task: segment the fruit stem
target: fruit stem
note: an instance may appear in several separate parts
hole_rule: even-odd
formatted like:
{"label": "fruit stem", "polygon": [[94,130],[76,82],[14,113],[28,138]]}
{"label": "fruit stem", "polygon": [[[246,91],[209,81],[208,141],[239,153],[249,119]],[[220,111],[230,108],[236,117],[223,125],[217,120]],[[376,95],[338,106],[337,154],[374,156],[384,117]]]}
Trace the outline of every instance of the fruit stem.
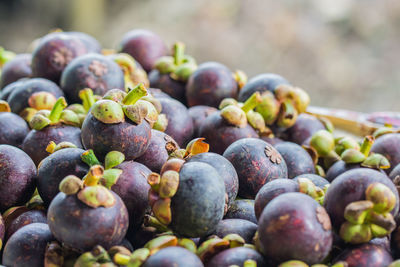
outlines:
{"label": "fruit stem", "polygon": [[258,91],[254,93],[244,102],[244,103],[241,109],[246,113],[251,110],[255,108],[256,106],[262,102],[262,100],[259,92]]}
{"label": "fruit stem", "polygon": [[145,215],[144,221],[144,225],[155,228],[158,232],[167,232],[171,231],[168,227],[161,223],[156,217],[149,215]]}
{"label": "fruit stem", "polygon": [[9,105],[6,101],[2,100],[0,100],[0,112],[11,112],[11,109]]}
{"label": "fruit stem", "polygon": [[89,149],[82,153],[81,157],[82,161],[88,165],[90,167],[101,164],[95,155],[92,149]]}
{"label": "fruit stem", "polygon": [[143,84],[141,83],[140,83],[129,92],[125,97],[122,102],[125,105],[132,105],[136,103],[140,98],[146,95],[147,95],[147,91]]}
{"label": "fruit stem", "polygon": [[97,185],[99,181],[103,175],[104,171],[103,167],[100,165],[95,165],[91,167],[88,173],[85,177],[84,180],[84,184],[87,186],[93,186]]}
{"label": "fruit stem", "polygon": [[174,48],[174,62],[177,67],[183,63],[184,55],[185,46],[184,43],[180,42],[176,42],[174,45],[173,50]]}
{"label": "fruit stem", "polygon": [[57,123],[60,119],[62,111],[67,107],[67,103],[64,97],[60,97],[56,102],[53,107],[48,118],[53,123]]}
{"label": "fruit stem", "polygon": [[81,89],[79,93],[79,97],[82,101],[82,104],[87,113],[89,110],[95,102],[95,100],[93,92],[90,88],[86,88],[82,90]]}
{"label": "fruit stem", "polygon": [[375,138],[374,137],[369,135],[365,137],[361,146],[360,151],[362,153],[367,157],[368,157],[371,148],[375,140]]}

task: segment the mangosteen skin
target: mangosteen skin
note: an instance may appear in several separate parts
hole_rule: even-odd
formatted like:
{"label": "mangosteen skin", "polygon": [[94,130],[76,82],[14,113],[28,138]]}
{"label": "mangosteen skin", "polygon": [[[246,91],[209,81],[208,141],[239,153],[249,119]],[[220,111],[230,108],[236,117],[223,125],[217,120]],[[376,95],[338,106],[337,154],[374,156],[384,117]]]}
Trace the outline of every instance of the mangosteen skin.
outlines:
{"label": "mangosteen skin", "polygon": [[389,133],[378,137],[374,143],[371,148],[371,152],[382,154],[384,156],[389,160],[391,167],[385,170],[389,174],[396,165],[400,163],[400,133]]}
{"label": "mangosteen skin", "polygon": [[[285,161],[276,149],[261,139],[251,138],[245,138],[237,141],[230,145],[224,152],[223,156],[229,160],[235,168],[239,178],[239,192],[238,194],[240,197],[254,199],[260,188],[266,183],[278,178],[287,178],[288,174],[287,167]],[[271,153],[268,157],[267,153],[267,149]]]}
{"label": "mangosteen skin", "polygon": [[342,261],[346,262],[348,267],[362,267],[366,266],[371,267],[377,267],[388,266],[393,260],[391,255],[384,247],[372,244],[366,243],[355,247],[347,249],[340,254],[333,262]]}
{"label": "mangosteen skin", "polygon": [[26,81],[30,79],[27,78],[24,78],[17,81],[11,83],[6,86],[1,90],[0,91],[0,100],[5,100],[6,102],[8,98],[11,93],[22,84]]}
{"label": "mangosteen skin", "polygon": [[112,89],[119,89],[124,90],[124,76],[123,72],[117,63],[116,63],[109,58],[100,54],[90,53],[73,59],[66,67],[62,73],[60,81],[60,85],[70,103],[76,103],[81,102],[79,95],[79,91],[86,88],[91,88],[94,94],[102,96],[108,91]]}
{"label": "mangosteen skin", "polygon": [[129,217],[128,212],[122,200],[116,193],[112,192],[116,201],[114,205],[107,208],[103,207],[93,208],[88,206],[78,199],[76,195],[66,195],[60,191],[52,201],[48,209],[47,218],[50,229],[56,239],[70,249],[82,252],[91,250],[96,245],[100,245],[106,249],[121,243],[127,231],[129,223]]}
{"label": "mangosteen skin", "polygon": [[32,75],[31,62],[32,57],[31,54],[19,54],[16,56],[11,60],[5,64],[4,65],[2,69],[2,73],[0,79],[0,90],[5,87],[5,86],[22,78],[29,77]]}
{"label": "mangosteen skin", "polygon": [[124,35],[120,44],[120,52],[127,53],[131,55],[134,59],[138,61],[146,72],[150,72],[158,58],[165,56],[169,53],[163,40],[159,36],[152,32],[147,30],[141,29],[137,29],[128,32]]}
{"label": "mangosteen skin", "polygon": [[150,86],[154,88],[158,88],[173,98],[179,101],[184,104],[186,103],[186,83],[172,79],[169,74],[161,74],[157,69],[153,69],[149,74],[148,78],[150,82]]}
{"label": "mangosteen skin", "polygon": [[274,146],[276,146],[276,145],[284,142],[286,142],[281,139],[277,137],[260,136],[260,140],[261,139],[266,142]]}
{"label": "mangosteen skin", "polygon": [[330,221],[329,217],[324,208],[319,205],[316,201],[307,195],[296,192],[291,192],[280,195],[273,199],[264,209],[259,218],[258,231],[261,248],[266,257],[278,262],[282,262],[295,259],[303,261],[308,264],[315,264],[321,262],[330,252],[333,240]]}
{"label": "mangosteen skin", "polygon": [[159,173],[164,163],[168,160],[169,154],[173,152],[175,149],[179,149],[178,145],[173,138],[163,132],[157,130],[151,129],[151,134],[150,143],[147,149],[144,154],[137,158],[136,161],[143,164],[147,167],[154,172]]}
{"label": "mangosteen skin", "polygon": [[81,156],[84,150],[79,148],[65,148],[55,152],[44,158],[38,168],[37,183],[37,188],[40,196],[46,206],[48,206],[53,198],[58,194],[59,190],[59,184],[66,176],[70,175],[74,175],[78,177],[84,177],[89,170],[89,166],[81,160]]}
{"label": "mangosteen skin", "polygon": [[331,218],[333,227],[334,226],[337,230],[345,220],[343,216],[345,208],[348,204],[356,201],[365,200],[365,191],[370,184],[377,182],[381,183],[389,187],[396,197],[396,204],[394,208],[391,212],[395,218],[399,209],[399,197],[398,192],[392,181],[383,173],[372,169],[364,168],[360,168],[347,171],[336,178],[329,187],[326,193],[324,201],[324,206]]}
{"label": "mangosteen skin", "polygon": [[204,266],[200,259],[197,256],[197,255],[188,250],[184,248],[175,246],[170,246],[172,247],[167,247],[160,250],[154,254],[150,256],[142,266],[145,267],[185,267],[189,266],[194,267],[202,267]]}
{"label": "mangosteen skin", "polygon": [[335,162],[328,170],[326,173],[326,179],[330,182],[331,182],[337,177],[341,174],[349,170],[354,169],[361,168],[361,165],[357,163],[355,164],[348,164],[345,162],[341,160]]}
{"label": "mangosteen skin", "polygon": [[206,153],[201,153],[194,156],[188,159],[187,162],[201,162],[206,163],[214,167],[220,176],[224,181],[225,186],[225,190],[228,196],[228,207],[235,201],[238,191],[239,186],[239,182],[237,174],[233,166],[227,159],[220,155],[212,152],[208,152]]}
{"label": "mangosteen skin", "polygon": [[210,261],[206,265],[206,267],[228,267],[233,265],[242,266],[246,260],[252,260],[256,261],[258,267],[268,266],[265,260],[261,254],[255,250],[250,248],[244,247],[237,247],[235,248],[231,248],[223,251],[212,257]]}
{"label": "mangosteen skin", "polygon": [[293,142],[299,145],[301,145],[316,132],[320,130],[325,130],[325,128],[322,122],[320,121],[314,116],[307,114],[303,113],[298,116],[296,121],[294,125],[286,130],[284,134],[286,140],[289,141]]}
{"label": "mangosteen skin", "polygon": [[242,219],[247,220],[256,224],[257,224],[257,219],[255,215],[254,209],[255,201],[251,199],[236,199],[230,206],[228,210],[228,211],[224,217],[224,219]]}
{"label": "mangosteen skin", "polygon": [[258,220],[262,212],[269,202],[278,196],[285,193],[294,192],[299,192],[299,186],[297,182],[293,180],[289,179],[276,179],[269,182],[264,185],[259,191],[256,196],[254,206],[255,215]]}
{"label": "mangosteen skin", "polygon": [[172,221],[170,226],[173,231],[180,235],[188,237],[201,237],[206,236],[214,232],[219,222],[223,217],[225,202],[225,186],[223,180],[215,169],[208,164],[200,162],[190,162],[183,165],[179,173],[179,185],[176,193],[171,200],[171,207]]}
{"label": "mangosteen skin", "polygon": [[204,137],[206,142],[210,144],[210,151],[220,154],[223,154],[224,152],[231,144],[240,139],[247,138],[258,138],[257,132],[248,124],[242,128],[237,127],[229,124],[221,117],[220,112],[214,112],[206,118],[200,127],[199,134],[200,137]]}
{"label": "mangosteen skin", "polygon": [[56,33],[52,33],[47,35],[40,40],[38,45],[32,53],[32,61],[31,65],[32,69],[32,73],[34,77],[42,77],[54,81],[55,83],[59,83],[61,74],[65,67],[76,57],[86,54],[88,51],[84,43],[77,37],[66,33],[58,32]]}
{"label": "mangosteen skin", "polygon": [[47,224],[47,221],[46,212],[42,210],[30,210],[23,213],[16,218],[8,225],[7,224],[6,232],[5,236],[7,240],[18,230],[23,227],[29,224],[36,223],[42,223]]}
{"label": "mangosteen skin", "polygon": [[237,234],[242,237],[245,241],[247,243],[251,243],[253,242],[253,238],[257,229],[258,225],[254,223],[247,220],[241,219],[224,219],[219,222],[215,231],[214,234],[221,238],[222,238],[229,234]]}
{"label": "mangosteen skin", "polygon": [[157,88],[148,88],[148,92],[154,97],[158,99],[159,98],[172,98],[172,97],[161,90]]}
{"label": "mangosteen skin", "polygon": [[193,121],[194,135],[195,138],[200,137],[200,128],[206,118],[213,113],[218,111],[219,110],[213,107],[207,106],[198,105],[200,106],[194,106],[189,108],[188,111]]}
{"label": "mangosteen skin", "polygon": [[266,73],[264,74],[260,74],[250,79],[246,84],[240,91],[238,96],[238,100],[241,102],[245,102],[253,93],[257,92],[257,91],[261,93],[267,91],[274,93],[276,87],[280,85],[288,85],[289,83],[286,79],[279,75],[272,73]]}
{"label": "mangosteen skin", "polygon": [[205,105],[214,107],[218,107],[221,101],[225,98],[236,98],[238,90],[238,86],[233,76],[233,73],[223,64],[216,62],[206,62],[199,65],[197,70],[191,75],[187,83],[186,90],[186,97],[188,106]]}
{"label": "mangosteen skin", "polygon": [[98,40],[91,36],[91,35],[81,32],[77,32],[73,31],[71,32],[66,32],[66,33],[74,36],[80,39],[84,44],[88,52],[97,53],[101,53],[101,45]]}
{"label": "mangosteen skin", "polygon": [[47,145],[48,147],[49,142],[53,141],[57,144],[61,142],[70,142],[75,145],[79,148],[82,148],[81,137],[81,129],[77,127],[65,125],[57,125],[53,126],[48,126],[40,130],[31,130],[25,138],[21,146],[24,151],[29,155],[37,166],[39,165],[40,161],[49,155],[49,154],[46,150]]}
{"label": "mangosteen skin", "polygon": [[282,156],[286,163],[288,171],[288,178],[293,178],[301,174],[311,173],[315,173],[315,169],[313,161],[311,157],[305,149],[298,145],[294,143],[290,142],[284,142],[274,146]]}
{"label": "mangosteen skin", "polygon": [[187,108],[183,104],[178,101],[174,99],[164,98],[157,98],[160,102],[162,106],[162,110],[161,113],[165,114],[168,120],[168,124],[165,133],[172,137],[176,141],[180,147],[184,147],[193,137],[193,122],[190,116],[189,116]]}
{"label": "mangosteen skin", "polygon": [[298,176],[292,179],[292,180],[297,182],[299,178],[306,178],[310,180],[310,181],[314,183],[314,185],[322,189],[324,189],[325,186],[330,184],[328,180],[324,178],[323,177],[316,174],[302,174]]}
{"label": "mangosteen skin", "polygon": [[136,126],[133,122],[126,118],[125,122],[114,124],[106,124],[98,120],[90,113],[88,113],[82,125],[82,143],[86,149],[92,149],[101,162],[109,151],[121,151],[125,156],[126,160],[132,160],[144,154],[150,142],[151,134],[151,128],[148,122],[144,120]]}
{"label": "mangosteen skin", "polygon": [[19,147],[30,130],[27,124],[24,119],[17,115],[13,113],[9,112],[0,112],[0,144],[6,144],[14,146]]}
{"label": "mangosteen skin", "polygon": [[10,94],[7,99],[7,103],[8,102],[11,109],[14,113],[18,114],[26,108],[29,107],[28,101],[31,96],[35,93],[40,92],[48,92],[52,94],[57,98],[64,96],[64,94],[58,86],[58,85],[51,81],[46,79],[40,78],[33,78],[28,80],[24,81],[15,88]]}
{"label": "mangosteen skin", "polygon": [[48,225],[44,223],[32,223],[21,228],[10,237],[5,246],[2,259],[3,259],[2,263],[6,266],[24,267],[26,266],[39,267],[43,266],[44,262],[44,257],[47,244],[54,240],[54,238],[50,230]]}
{"label": "mangosteen skin", "polygon": [[0,211],[3,212],[9,208],[14,206],[23,205],[30,199],[35,189],[36,166],[28,155],[20,149],[9,145],[0,145]]}
{"label": "mangosteen skin", "polygon": [[392,181],[398,176],[400,176],[400,164],[397,164],[390,173],[389,177]]}
{"label": "mangosteen skin", "polygon": [[124,203],[128,211],[129,215],[130,229],[138,228],[143,221],[144,214],[150,209],[148,202],[148,191],[150,190],[150,186],[147,182],[147,177],[152,171],[144,165],[133,161],[126,161],[114,168],[121,169],[123,172],[119,177],[116,183],[111,188],[114,192],[120,196]]}

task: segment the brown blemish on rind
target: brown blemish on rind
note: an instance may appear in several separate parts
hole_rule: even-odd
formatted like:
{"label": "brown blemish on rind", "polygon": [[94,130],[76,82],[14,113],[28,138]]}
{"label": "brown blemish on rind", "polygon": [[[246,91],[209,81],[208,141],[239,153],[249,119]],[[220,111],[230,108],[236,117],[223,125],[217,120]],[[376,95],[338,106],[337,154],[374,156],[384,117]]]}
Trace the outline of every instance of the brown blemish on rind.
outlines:
{"label": "brown blemish on rind", "polygon": [[89,66],[88,68],[95,76],[100,77],[106,74],[108,71],[107,65],[104,64],[97,60],[93,60]]}
{"label": "brown blemish on rind", "polygon": [[264,150],[266,155],[270,160],[272,163],[276,164],[280,164],[282,162],[282,158],[280,154],[272,147],[270,145],[266,145],[266,146]]}
{"label": "brown blemish on rind", "polygon": [[324,230],[328,231],[331,230],[331,222],[329,217],[326,211],[323,207],[319,206],[318,206],[316,210],[317,219],[319,223],[321,223],[322,226]]}

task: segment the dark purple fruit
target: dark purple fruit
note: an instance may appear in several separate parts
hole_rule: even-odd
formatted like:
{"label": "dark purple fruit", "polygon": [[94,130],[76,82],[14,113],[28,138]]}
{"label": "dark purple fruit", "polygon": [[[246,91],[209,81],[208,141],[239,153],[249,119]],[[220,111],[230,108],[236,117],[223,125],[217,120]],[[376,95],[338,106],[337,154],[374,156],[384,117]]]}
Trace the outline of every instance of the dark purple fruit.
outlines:
{"label": "dark purple fruit", "polygon": [[344,251],[336,258],[334,262],[341,261],[346,262],[348,267],[362,267],[366,266],[371,267],[377,267],[388,266],[393,260],[392,256],[386,249],[380,246],[375,245],[366,243],[358,246],[354,248],[349,248]]}
{"label": "dark purple fruit", "polygon": [[284,84],[286,85],[290,84],[289,83],[286,79],[279,75],[271,73],[267,73],[265,74],[261,74],[256,76],[249,80],[247,84],[241,89],[239,93],[238,98],[239,101],[243,102],[249,98],[253,93],[257,92],[257,91],[261,93],[267,91],[275,92],[274,91],[277,86]]}
{"label": "dark purple fruit", "polygon": [[183,104],[178,101],[174,99],[162,98],[158,98],[162,106],[162,110],[161,113],[165,114],[168,120],[168,125],[165,131],[165,133],[172,137],[178,144],[179,146],[183,147],[192,139],[193,135],[193,122],[190,116],[189,116],[187,108]]}
{"label": "dark purple fruit", "polygon": [[314,185],[322,189],[326,188],[324,187],[328,185],[329,185],[329,181],[321,176],[314,174],[303,174],[291,179],[294,181],[298,181],[299,178],[306,178],[310,180]]}
{"label": "dark purple fruit", "polygon": [[25,204],[31,197],[35,189],[35,185],[36,167],[29,156],[21,150],[15,147],[7,145],[0,145],[0,211],[2,212],[11,207]]}
{"label": "dark purple fruit", "polygon": [[328,170],[326,173],[326,179],[330,182],[331,182],[337,177],[343,173],[349,170],[354,169],[361,168],[361,165],[357,163],[352,164],[348,164],[342,160],[338,160],[340,161],[335,162]]}
{"label": "dark purple fruit", "polygon": [[400,163],[400,133],[389,133],[378,137],[374,143],[371,148],[371,152],[382,154],[384,156],[389,160],[391,166],[389,169],[385,169],[387,173],[390,173],[393,168],[398,164]]}
{"label": "dark purple fruit", "polygon": [[43,223],[47,224],[47,221],[46,212],[42,210],[28,210],[20,215],[7,225],[6,231],[6,235],[5,236],[7,240],[18,230],[26,225],[34,223]]}
{"label": "dark purple fruit", "polygon": [[313,198],[301,193],[294,192],[280,195],[272,200],[264,209],[260,216],[259,221],[258,234],[261,248],[266,257],[277,262],[282,262],[290,260],[300,260],[310,264],[315,264],[320,262],[329,254],[332,244],[332,235],[330,219],[324,208],[319,205]]}
{"label": "dark purple fruit", "polygon": [[299,185],[296,181],[289,179],[276,179],[269,182],[264,185],[259,191],[256,196],[254,206],[255,215],[258,220],[262,212],[271,200],[282,194],[292,192],[299,192],[300,188],[299,189]]}
{"label": "dark purple fruit", "polygon": [[267,265],[263,257],[260,253],[253,249],[245,247],[237,247],[235,248],[231,248],[223,251],[214,256],[207,264],[206,267],[228,267],[236,265],[237,266],[242,266],[246,260],[252,260],[256,261],[258,267],[267,266]]}
{"label": "dark purple fruit", "polygon": [[187,83],[186,90],[186,95],[188,106],[203,105],[217,107],[224,98],[236,98],[238,90],[238,86],[231,71],[224,65],[216,62],[207,62],[200,65],[196,71],[191,75]]}
{"label": "dark purple fruit", "polygon": [[101,53],[101,45],[97,39],[96,39],[92,36],[86,33],[80,32],[64,32],[66,33],[74,36],[78,38],[83,42],[86,47],[88,52],[99,53]]}
{"label": "dark purple fruit", "polygon": [[277,137],[260,136],[260,140],[261,139],[266,142],[274,146],[281,143],[286,142],[281,139]]}
{"label": "dark purple fruit", "polygon": [[146,72],[150,72],[158,58],[162,56],[166,56],[168,52],[165,44],[161,38],[153,32],[146,30],[141,29],[137,29],[126,33],[123,38],[120,44],[119,52],[128,53],[136,60],[141,64]]}
{"label": "dark purple fruit", "polygon": [[49,229],[48,225],[44,223],[33,223],[23,227],[13,234],[6,244],[4,250],[3,255],[3,259],[2,263],[6,266],[25,266],[40,267],[44,265],[44,260],[46,248],[49,243],[55,239]]}
{"label": "dark purple fruit", "polygon": [[37,183],[37,188],[40,196],[47,207],[53,198],[59,193],[59,184],[66,176],[70,175],[74,175],[78,177],[82,177],[85,176],[89,169],[88,165],[82,161],[81,156],[84,151],[83,149],[75,148],[65,148],[55,152],[51,154],[45,158],[43,160],[38,168]]}
{"label": "dark purple fruit", "polygon": [[31,77],[32,73],[31,64],[31,58],[32,58],[31,54],[19,54],[11,60],[6,63],[2,68],[2,71],[0,81],[0,90],[5,87],[5,86],[22,78],[29,77]]}
{"label": "dark purple fruit", "polygon": [[29,99],[34,93],[41,92],[48,92],[52,94],[57,98],[65,95],[58,86],[52,81],[41,78],[32,78],[24,81],[20,84],[12,91],[7,100],[11,108],[12,112],[19,114],[25,108],[29,107],[29,102],[28,104]]}
{"label": "dark purple fruit", "polygon": [[75,145],[79,148],[82,148],[81,137],[81,130],[77,127],[65,125],[55,125],[46,127],[41,130],[31,130],[26,137],[23,142],[21,146],[24,151],[30,156],[37,166],[40,162],[50,154],[46,150],[47,145],[52,141],[56,143],[65,142],[69,142]]}
{"label": "dark purple fruit", "polygon": [[7,100],[9,96],[12,92],[12,91],[20,86],[24,81],[29,80],[29,78],[24,78],[17,81],[11,83],[6,86],[1,90],[0,91],[0,100],[2,100],[7,101]]}
{"label": "dark purple fruit", "polygon": [[393,182],[396,177],[400,176],[400,164],[397,164],[392,170],[390,173],[389,177]]}
{"label": "dark purple fruit", "polygon": [[285,135],[287,140],[298,144],[301,145],[316,132],[320,130],[325,130],[325,128],[324,124],[315,117],[314,116],[302,113],[298,117],[295,124],[291,127],[285,131],[284,135]]}
{"label": "dark purple fruit", "polygon": [[203,123],[205,119],[213,113],[218,111],[216,108],[208,106],[204,106],[200,105],[198,106],[194,106],[189,108],[188,111],[193,121],[194,134],[194,138],[201,137],[200,134],[200,128]]}
{"label": "dark purple fruit", "polygon": [[230,206],[228,210],[228,211],[224,217],[224,219],[242,219],[247,220],[256,224],[257,224],[257,219],[255,215],[254,208],[255,203],[254,200],[250,199],[236,199]]}
{"label": "dark purple fruit", "polygon": [[86,88],[90,88],[93,90],[94,94],[102,96],[108,91],[115,88],[124,90],[124,74],[118,64],[105,56],[98,54],[92,53],[80,56],[71,61],[61,74],[60,85],[68,100],[73,103],[80,102],[79,91]]}
{"label": "dark purple fruit", "polygon": [[204,137],[206,142],[210,144],[210,151],[221,154],[233,143],[238,140],[245,138],[257,138],[258,136],[257,132],[248,124],[242,128],[232,125],[228,124],[225,120],[220,114],[220,112],[214,112],[209,116],[205,119],[200,128],[199,132],[199,136]]}
{"label": "dark purple fruit", "polygon": [[285,161],[287,166],[288,173],[288,177],[290,179],[302,174],[311,173],[311,174],[315,172],[314,164],[312,159],[308,152],[300,146],[294,143],[288,142],[284,142],[274,146],[281,155]]}
{"label": "dark purple fruit", "polygon": [[60,32],[49,34],[41,39],[32,54],[32,72],[34,77],[40,77],[48,79],[58,83],[62,72],[67,65],[76,57],[86,54],[88,51],[84,42],[77,37],[70,34]]}
{"label": "dark purple fruit", "polygon": [[29,131],[29,128],[27,124],[24,119],[17,115],[13,113],[9,112],[0,112],[0,144],[6,144],[14,146],[19,147],[22,143]]}
{"label": "dark purple fruit", "polygon": [[139,157],[134,161],[136,161],[143,164],[153,171],[159,173],[164,163],[168,160],[169,154],[179,148],[178,144],[177,144],[173,138],[163,132],[157,130],[151,129],[151,136],[150,143],[147,149],[144,154]]}
{"label": "dark purple fruit", "polygon": [[130,228],[132,229],[136,228],[143,222],[143,218],[146,212],[146,211],[150,209],[148,202],[148,192],[150,188],[149,184],[147,182],[147,176],[152,172],[145,165],[132,161],[126,161],[115,167],[115,168],[123,170],[116,183],[111,188],[114,192],[120,196],[124,203],[128,211],[129,215]]}
{"label": "dark purple fruit", "polygon": [[287,178],[288,173],[285,161],[277,150],[269,144],[262,140],[254,138],[245,138],[237,141],[230,145],[224,152],[223,156],[229,160],[235,168],[239,178],[239,196],[246,198],[254,199],[260,188],[266,183],[274,179],[281,178]]}
{"label": "dark purple fruit", "polygon": [[247,243],[251,243],[253,242],[253,238],[257,229],[257,224],[254,223],[247,220],[241,219],[224,219],[219,222],[215,231],[214,234],[221,238],[222,238],[229,234],[237,234],[242,237],[245,241]]}
{"label": "dark purple fruit", "polygon": [[171,98],[170,96],[159,89],[157,88],[148,88],[148,92],[153,96],[156,98]]}
{"label": "dark purple fruit", "polygon": [[154,88],[158,88],[160,89],[165,93],[184,104],[186,103],[186,83],[171,78],[169,74],[161,74],[157,69],[153,69],[149,74],[149,76],[150,86]]}
{"label": "dark purple fruit", "polygon": [[228,197],[228,208],[235,200],[238,192],[239,184],[238,177],[234,167],[232,165],[227,159],[220,155],[212,152],[208,152],[206,153],[201,153],[194,156],[188,159],[187,162],[201,162],[206,163],[214,167],[220,176],[224,180],[225,188],[226,193]]}
{"label": "dark purple fruit", "polygon": [[181,247],[172,246],[170,247],[164,248],[160,250],[154,254],[150,256],[142,266],[145,267],[185,267],[189,266],[194,267],[202,267],[204,266],[200,259],[197,256],[197,255],[186,249]]}

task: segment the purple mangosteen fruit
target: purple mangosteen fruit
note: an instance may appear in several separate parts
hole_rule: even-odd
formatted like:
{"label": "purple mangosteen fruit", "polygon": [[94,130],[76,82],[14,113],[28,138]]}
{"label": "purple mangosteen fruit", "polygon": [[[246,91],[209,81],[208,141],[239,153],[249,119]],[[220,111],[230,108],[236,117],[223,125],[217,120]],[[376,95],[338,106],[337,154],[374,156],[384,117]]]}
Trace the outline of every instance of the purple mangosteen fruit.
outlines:
{"label": "purple mangosteen fruit", "polygon": [[257,220],[254,210],[255,212],[254,206],[255,208],[255,201],[252,199],[236,199],[230,206],[226,214],[225,213],[224,219],[242,219],[247,220],[256,224],[257,224]]}
{"label": "purple mangosteen fruit", "polygon": [[28,124],[19,116],[11,112],[11,110],[7,102],[0,100],[0,144],[5,144],[14,146],[19,147],[22,143],[27,134],[28,134],[29,130]]}
{"label": "purple mangosteen fruit", "polygon": [[22,78],[31,77],[32,73],[31,65],[31,61],[32,57],[31,54],[19,54],[11,60],[6,63],[2,68],[2,70],[0,80],[0,90],[2,89],[9,84],[13,82],[17,81]]}
{"label": "purple mangosteen fruit", "polygon": [[200,128],[203,123],[205,119],[213,113],[218,111],[217,109],[213,107],[207,106],[197,105],[199,106],[194,106],[189,108],[188,111],[193,121],[194,134],[194,138],[201,137],[200,134]]}

